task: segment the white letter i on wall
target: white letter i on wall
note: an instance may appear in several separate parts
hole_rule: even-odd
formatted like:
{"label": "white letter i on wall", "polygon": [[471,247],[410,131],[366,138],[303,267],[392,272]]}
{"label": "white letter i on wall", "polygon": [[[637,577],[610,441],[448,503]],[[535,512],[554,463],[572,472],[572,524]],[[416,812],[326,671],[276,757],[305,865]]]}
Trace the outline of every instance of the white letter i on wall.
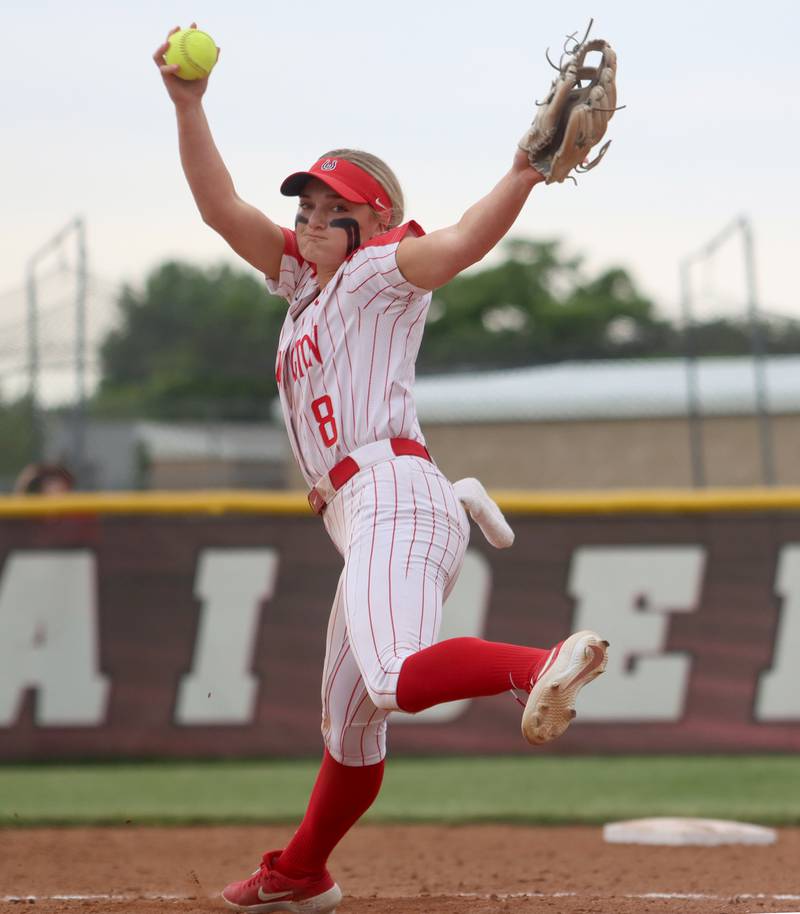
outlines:
{"label": "white letter i on wall", "polygon": [[272,598],[278,567],[278,555],[275,549],[206,549],[201,555],[196,575],[195,594],[202,604],[191,672],[183,677],[179,687],[175,718],[176,723],[187,725],[246,724],[252,721],[258,689],[258,679],[250,672],[261,603]]}

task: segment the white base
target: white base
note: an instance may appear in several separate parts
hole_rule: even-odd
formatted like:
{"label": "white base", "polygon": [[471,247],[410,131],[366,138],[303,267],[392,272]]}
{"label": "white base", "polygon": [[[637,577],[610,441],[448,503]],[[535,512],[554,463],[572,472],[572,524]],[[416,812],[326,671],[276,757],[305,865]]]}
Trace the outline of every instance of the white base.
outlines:
{"label": "white base", "polygon": [[758,845],[769,845],[775,843],[777,836],[775,830],[751,824],[725,820],[696,818],[660,817],[624,821],[606,824],[603,829],[604,841],[611,843],[684,846],[715,846],[735,844]]}

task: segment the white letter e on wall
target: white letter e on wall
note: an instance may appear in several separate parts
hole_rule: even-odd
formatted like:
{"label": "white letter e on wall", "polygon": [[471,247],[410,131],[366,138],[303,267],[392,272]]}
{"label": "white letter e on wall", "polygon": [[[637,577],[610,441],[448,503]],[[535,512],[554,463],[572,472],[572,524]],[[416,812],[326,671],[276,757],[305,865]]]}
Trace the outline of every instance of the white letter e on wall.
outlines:
{"label": "white letter e on wall", "polygon": [[705,556],[703,546],[645,546],[583,547],[575,551],[569,577],[569,591],[576,603],[574,629],[594,629],[611,643],[606,673],[579,697],[579,719],[603,721],[676,721],[682,716],[688,686],[691,658],[681,653],[665,654],[670,612],[695,612],[699,600]]}

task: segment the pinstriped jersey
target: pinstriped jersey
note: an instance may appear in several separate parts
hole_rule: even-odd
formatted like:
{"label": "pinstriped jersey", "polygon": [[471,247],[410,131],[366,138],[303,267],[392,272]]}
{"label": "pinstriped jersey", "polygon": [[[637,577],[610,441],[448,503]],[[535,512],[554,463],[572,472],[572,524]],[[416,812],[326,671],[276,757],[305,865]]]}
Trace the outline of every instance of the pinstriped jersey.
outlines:
{"label": "pinstriped jersey", "polygon": [[283,229],[285,244],[277,283],[267,276],[267,287],[290,303],[281,332],[275,370],[283,414],[293,452],[304,477],[311,487],[348,453],[367,443],[395,437],[411,438],[424,444],[413,398],[416,359],[432,294],[405,281],[396,264],[396,250],[407,233],[424,234],[418,224],[411,222],[376,237],[355,251],[321,291],[312,265],[301,258],[294,231]]}

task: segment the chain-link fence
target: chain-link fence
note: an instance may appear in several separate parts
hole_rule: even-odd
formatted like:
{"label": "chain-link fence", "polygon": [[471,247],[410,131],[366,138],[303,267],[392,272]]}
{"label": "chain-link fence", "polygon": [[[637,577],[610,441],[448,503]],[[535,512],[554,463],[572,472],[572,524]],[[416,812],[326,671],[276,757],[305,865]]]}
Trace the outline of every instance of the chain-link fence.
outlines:
{"label": "chain-link fence", "polygon": [[[0,452],[0,486],[10,489],[24,465],[46,461],[65,463],[81,484],[86,481],[88,466],[85,437],[89,418],[86,404],[99,379],[98,350],[113,319],[119,286],[89,271],[83,221],[75,218],[29,259],[23,283],[0,294],[0,430],[4,444]],[[55,442],[51,433],[54,424],[64,430]]]}
{"label": "chain-link fence", "polygon": [[[269,299],[259,279],[228,271],[167,264],[145,279],[142,291],[119,285],[93,270],[81,220],[75,219],[32,256],[20,285],[0,295],[0,490],[10,491],[23,467],[41,461],[66,465],[82,489],[301,487],[275,407],[272,359],[285,304]],[[680,262],[683,315],[672,331],[680,342],[659,359],[567,362],[419,377],[416,388],[421,422],[435,456],[449,476],[476,475],[500,487],[568,488],[685,485],[800,483],[792,455],[800,446],[800,321],[764,310],[759,301],[750,223],[740,218]],[[640,327],[631,317],[616,317],[604,328],[610,344],[622,347],[636,341]],[[484,332],[514,335],[526,318],[518,306],[499,301],[492,312],[513,310],[517,323],[484,321]],[[170,332],[177,340],[165,357],[158,344]],[[154,308],[161,309],[159,324],[150,325]],[[727,346],[739,355],[719,357]]]}

